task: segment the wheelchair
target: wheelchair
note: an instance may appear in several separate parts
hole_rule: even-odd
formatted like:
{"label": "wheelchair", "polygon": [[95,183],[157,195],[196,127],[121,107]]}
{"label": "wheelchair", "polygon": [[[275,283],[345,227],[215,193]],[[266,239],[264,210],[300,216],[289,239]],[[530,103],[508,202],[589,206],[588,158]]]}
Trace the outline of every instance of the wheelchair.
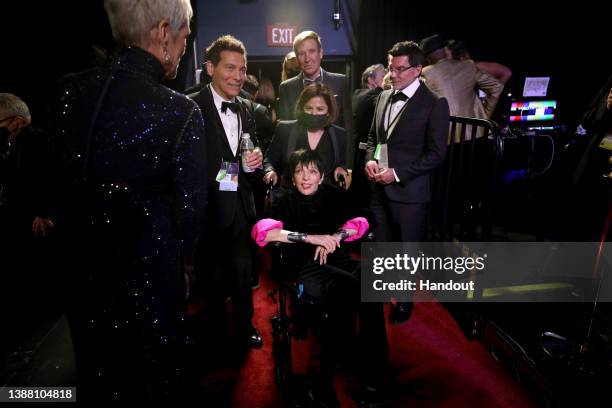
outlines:
{"label": "wheelchair", "polygon": [[[276,288],[268,294],[277,306],[276,313],[271,319],[273,345],[274,373],[277,386],[286,403],[290,406],[302,406],[308,402],[305,398],[307,381],[294,373],[292,350],[292,339],[303,340],[307,337],[308,330],[324,326],[329,316],[324,306],[304,292],[304,286],[298,283],[287,266],[290,262],[290,257],[287,250],[290,245],[277,242],[269,244],[268,248],[272,259],[272,277],[276,284]],[[265,206],[267,210],[281,195],[282,191],[275,186],[268,185]],[[354,243],[345,243],[350,254],[355,254]],[[344,190],[346,182],[342,176],[336,186]],[[354,242],[359,245],[363,240]],[[373,234],[369,234],[370,240]]]}
{"label": "wheelchair", "polygon": [[[303,286],[285,270],[288,255],[285,251],[290,244],[275,243],[271,245],[272,255],[272,277],[278,286],[269,294],[277,306],[276,314],[271,318],[272,334],[272,345],[275,379],[278,389],[288,406],[299,407],[308,403],[308,380],[294,372],[292,349],[292,340],[300,341],[307,338],[309,329],[328,324],[330,317],[324,305],[318,303],[304,292]],[[373,240],[373,234],[371,233],[354,244],[358,245],[362,242]],[[349,244],[348,251],[352,258],[357,251],[355,246]]]}
{"label": "wheelchair", "polygon": [[307,320],[320,319],[326,319],[327,315],[321,306],[303,296],[303,287],[289,276],[284,276],[283,265],[287,255],[285,249],[288,244],[274,243],[272,247],[272,275],[277,286],[269,295],[277,306],[276,314],[271,318],[272,334],[272,343],[275,381],[284,401],[290,406],[297,407],[306,405],[306,390],[304,386],[299,380],[293,370],[292,345],[292,339],[303,340],[307,337],[308,324]]}

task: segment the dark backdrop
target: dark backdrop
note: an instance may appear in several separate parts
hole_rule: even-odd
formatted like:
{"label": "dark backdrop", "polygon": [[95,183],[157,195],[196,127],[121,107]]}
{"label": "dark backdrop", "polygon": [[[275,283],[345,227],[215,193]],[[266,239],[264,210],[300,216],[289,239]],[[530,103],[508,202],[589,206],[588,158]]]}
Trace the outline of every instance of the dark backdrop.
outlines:
{"label": "dark backdrop", "polygon": [[[479,8],[475,6],[452,9],[433,2],[414,7],[415,2],[362,0],[349,3],[353,9],[358,47],[354,60],[355,66],[354,84],[358,85],[360,73],[366,66],[377,62],[386,63],[386,52],[394,42],[405,39],[419,39],[436,32],[446,37],[465,40],[476,59],[501,62],[513,70],[515,76],[509,85],[511,90],[521,90],[524,75],[551,75],[551,90],[557,93],[562,105],[565,123],[573,127],[584,108],[611,72],[610,22],[601,7],[595,8],[584,2],[561,6],[549,2],[547,7],[536,8],[525,3],[504,4],[500,2]],[[91,46],[95,44],[108,49],[112,49],[112,39],[101,0],[74,1],[34,2],[24,1],[3,6],[3,21],[0,25],[1,59],[0,92],[10,92],[20,95],[31,107],[35,120],[48,101],[58,79],[64,74],[85,69],[95,64]],[[178,89],[182,88],[193,68],[191,54],[192,47],[188,46],[186,55],[182,63],[180,76],[174,85]],[[214,10],[196,10],[196,12],[214,13]],[[561,13],[564,17],[554,17],[552,12]],[[200,50],[207,45],[199,43]],[[349,18],[349,13],[345,13],[343,18]]]}
{"label": "dark backdrop", "polygon": [[458,7],[432,1],[415,6],[415,2],[392,0],[380,1],[364,0],[360,2],[357,36],[356,72],[360,73],[368,65],[379,62],[386,64],[386,52],[395,42],[407,39],[417,41],[436,32],[446,39],[459,39],[466,42],[475,60],[500,62],[511,68],[514,74],[507,88],[515,94],[521,94],[524,76],[551,76],[550,91],[560,100],[564,123],[574,126],[588,103],[612,72],[612,51],[609,16],[602,8],[583,1],[565,4],[558,2],[488,2],[483,5],[468,5],[464,2]]}

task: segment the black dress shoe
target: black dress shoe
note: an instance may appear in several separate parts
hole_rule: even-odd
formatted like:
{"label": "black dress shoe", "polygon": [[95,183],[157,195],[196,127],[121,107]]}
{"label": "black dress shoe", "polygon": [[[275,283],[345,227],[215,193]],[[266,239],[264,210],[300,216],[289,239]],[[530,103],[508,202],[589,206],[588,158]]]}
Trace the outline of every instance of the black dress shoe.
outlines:
{"label": "black dress shoe", "polygon": [[259,331],[254,327],[251,327],[251,330],[249,335],[247,339],[247,345],[252,348],[258,349],[262,347],[263,345],[263,340],[261,336]]}
{"label": "black dress shoe", "polygon": [[389,316],[390,323],[395,324],[404,322],[408,320],[412,314],[412,310],[413,306],[411,302],[403,303],[398,303],[394,305],[393,304]]}

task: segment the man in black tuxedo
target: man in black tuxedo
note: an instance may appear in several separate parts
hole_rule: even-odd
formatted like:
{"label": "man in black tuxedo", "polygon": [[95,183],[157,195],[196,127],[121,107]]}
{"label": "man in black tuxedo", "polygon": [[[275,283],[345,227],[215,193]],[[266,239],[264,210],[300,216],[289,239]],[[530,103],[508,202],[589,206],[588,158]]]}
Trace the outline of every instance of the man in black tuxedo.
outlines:
{"label": "man in black tuxedo", "polygon": [[332,90],[336,98],[338,109],[338,114],[334,124],[344,128],[347,132],[348,139],[347,148],[347,168],[352,169],[354,158],[354,143],[351,100],[346,75],[328,72],[321,68],[323,53],[320,36],[314,31],[305,31],[295,36],[293,48],[298,60],[301,70],[300,74],[281,83],[279,89],[279,102],[278,119],[283,120],[296,120],[295,107],[300,94],[305,86],[317,82],[322,83]]}
{"label": "man in black tuxedo", "polygon": [[229,294],[232,299],[232,323],[235,340],[240,351],[246,351],[246,346],[258,348],[263,344],[260,334],[252,325],[253,307],[251,274],[250,229],[256,218],[256,212],[253,195],[253,186],[261,180],[261,167],[263,156],[260,149],[256,148],[247,158],[247,166],[254,171],[248,173],[241,167],[240,142],[242,133],[250,133],[252,141],[258,146],[252,102],[238,96],[246,78],[246,50],[242,42],[227,34],[215,40],[206,50],[206,68],[212,82],[194,95],[189,95],[201,108],[205,123],[207,150],[206,161],[209,175],[208,186],[208,209],[206,226],[199,253],[200,273],[204,272],[203,289],[208,305],[220,324],[220,331],[225,325],[225,297]]}
{"label": "man in black tuxedo", "polygon": [[[408,41],[395,44],[388,53],[388,61],[393,89],[384,91],[379,95],[368,138],[365,172],[373,184],[371,207],[376,219],[376,242],[417,242],[423,239],[427,206],[431,198],[430,181],[432,171],[443,162],[447,145],[449,122],[449,107],[447,101],[430,91],[425,84],[419,81],[424,59],[423,53],[416,43]],[[412,303],[399,304],[396,315],[398,321],[408,319]],[[388,156],[388,163],[384,163],[384,156]],[[375,155],[375,151],[380,151],[381,155]]]}

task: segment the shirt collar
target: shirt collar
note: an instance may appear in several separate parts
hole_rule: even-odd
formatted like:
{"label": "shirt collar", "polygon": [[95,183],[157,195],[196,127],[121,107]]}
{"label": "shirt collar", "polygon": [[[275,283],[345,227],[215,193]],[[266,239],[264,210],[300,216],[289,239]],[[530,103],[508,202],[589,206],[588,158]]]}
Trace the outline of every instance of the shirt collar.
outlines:
{"label": "shirt collar", "polygon": [[209,86],[212,94],[214,103],[217,110],[219,111],[221,110],[222,102],[236,102],[236,99],[234,98],[231,100],[227,100],[220,95],[215,91],[214,87],[211,83]]}
{"label": "shirt collar", "polygon": [[306,80],[311,81],[322,82],[323,78],[323,71],[321,66],[319,69],[319,76],[313,79],[307,78],[303,71],[302,72],[302,80],[304,81]]}
{"label": "shirt collar", "polygon": [[400,91],[404,93],[408,98],[412,98],[416,92],[420,85],[420,81],[418,77],[412,83]]}

